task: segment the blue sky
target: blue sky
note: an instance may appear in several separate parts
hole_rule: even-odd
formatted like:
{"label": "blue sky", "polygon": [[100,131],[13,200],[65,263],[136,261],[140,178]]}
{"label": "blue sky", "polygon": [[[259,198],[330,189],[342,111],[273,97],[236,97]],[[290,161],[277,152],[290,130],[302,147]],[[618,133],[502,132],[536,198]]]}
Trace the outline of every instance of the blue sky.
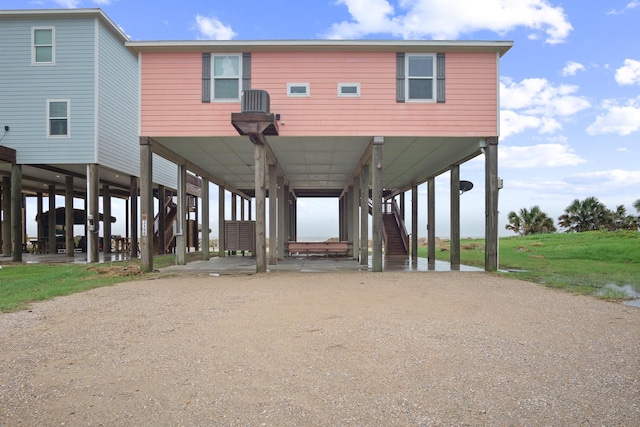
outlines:
{"label": "blue sky", "polygon": [[[611,209],[624,204],[629,213],[636,213],[631,203],[640,198],[640,32],[640,0],[577,1],[535,0],[323,0],[215,2],[202,0],[181,2],[156,0],[151,8],[148,2],[125,0],[61,0],[21,1],[3,0],[0,7],[8,9],[31,8],[100,7],[132,40],[257,39],[450,39],[513,40],[515,45],[501,60],[501,131],[498,172],[505,182],[500,194],[500,235],[512,235],[504,229],[507,212],[537,205],[555,220],[573,200],[594,196]],[[462,236],[482,236],[484,232],[484,168],[482,159],[478,158],[461,166],[461,179],[472,180],[477,186],[461,198]],[[301,235],[332,236],[338,234],[335,216],[316,218],[318,201],[304,200],[300,205]],[[448,179],[446,175],[436,179],[438,212],[436,222],[437,236],[448,237]],[[426,188],[419,187],[420,210],[419,237],[426,235]]]}

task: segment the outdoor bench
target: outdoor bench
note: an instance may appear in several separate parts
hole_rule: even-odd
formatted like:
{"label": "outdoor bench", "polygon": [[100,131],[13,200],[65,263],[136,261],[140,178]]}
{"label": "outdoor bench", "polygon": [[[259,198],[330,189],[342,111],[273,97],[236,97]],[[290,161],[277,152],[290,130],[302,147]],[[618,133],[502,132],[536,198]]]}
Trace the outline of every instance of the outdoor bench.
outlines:
{"label": "outdoor bench", "polygon": [[299,255],[304,255],[308,256],[313,255],[339,256],[341,255],[345,256],[348,255],[350,243],[348,242],[288,242],[288,250],[289,256],[294,254]]}

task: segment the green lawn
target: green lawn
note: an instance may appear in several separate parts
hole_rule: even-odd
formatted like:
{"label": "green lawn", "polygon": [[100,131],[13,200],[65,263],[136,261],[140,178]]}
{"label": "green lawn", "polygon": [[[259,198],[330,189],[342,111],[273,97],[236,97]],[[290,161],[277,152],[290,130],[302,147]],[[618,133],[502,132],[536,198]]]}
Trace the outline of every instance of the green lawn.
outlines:
{"label": "green lawn", "polygon": [[[107,286],[126,281],[155,276],[141,276],[139,270],[139,260],[87,265],[83,264],[16,264],[2,265],[0,272],[0,311],[5,312],[20,310],[26,308],[30,303],[54,298],[103,286]],[[171,265],[175,262],[173,255],[154,257],[154,267],[159,268]],[[188,259],[200,259],[201,252],[188,253]]]}
{"label": "green lawn", "polygon": [[[619,299],[623,296],[616,291],[608,290],[602,293],[610,283],[621,286],[629,285],[640,293],[640,232],[596,232],[551,234],[502,238],[499,243],[499,266],[502,271],[511,270],[507,274],[512,277],[582,294],[595,294],[605,298]],[[139,260],[106,264],[54,264],[50,265],[36,264],[4,265],[0,271],[0,311],[13,311],[27,308],[30,303],[121,282],[155,275],[142,276],[138,274]],[[462,239],[461,244],[461,264],[484,267],[484,239]],[[154,268],[174,264],[174,256],[154,257]],[[437,259],[449,261],[448,243],[439,247],[436,252]],[[200,253],[190,253],[186,255],[189,260],[200,259]],[[419,256],[426,257],[426,247],[419,247]]]}
{"label": "green lawn", "polygon": [[[547,234],[501,238],[499,242],[499,269],[510,270],[509,276],[546,285],[550,287],[566,289],[580,294],[595,294],[610,284],[621,286],[631,285],[640,293],[640,233],[631,231],[603,232],[594,232]],[[461,243],[461,264],[484,267],[484,239],[463,239]],[[449,251],[445,249],[436,250],[436,259],[449,261]],[[420,247],[419,256],[426,257],[426,247]],[[615,293],[604,293],[605,297],[617,298]]]}

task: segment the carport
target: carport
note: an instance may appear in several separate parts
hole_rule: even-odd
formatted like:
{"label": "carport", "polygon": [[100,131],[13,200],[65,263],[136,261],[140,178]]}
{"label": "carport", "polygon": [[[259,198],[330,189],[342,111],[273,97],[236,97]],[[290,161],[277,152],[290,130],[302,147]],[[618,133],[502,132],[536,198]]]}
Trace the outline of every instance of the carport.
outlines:
{"label": "carport", "polygon": [[[184,212],[184,192],[187,170],[203,178],[203,229],[208,229],[208,181],[218,185],[221,192],[228,191],[247,204],[249,213],[251,204],[256,202],[256,269],[266,272],[267,258],[264,238],[267,234],[264,213],[267,208],[265,196],[279,191],[281,197],[269,197],[270,221],[279,218],[283,223],[279,226],[269,225],[270,254],[285,254],[284,245],[289,238],[295,239],[296,197],[333,197],[341,199],[340,227],[343,235],[353,246],[352,256],[368,263],[368,240],[373,240],[373,271],[382,271],[382,229],[376,222],[381,220],[384,202],[412,189],[412,234],[417,236],[417,185],[428,182],[428,262],[435,264],[435,177],[447,171],[451,172],[451,270],[460,267],[460,165],[479,155],[485,155],[486,270],[495,270],[497,266],[497,216],[498,188],[497,165],[497,138],[456,138],[363,136],[359,137],[286,137],[261,134],[261,142],[253,142],[251,136],[220,137],[141,137],[141,209],[142,219],[141,248],[143,269],[152,269],[151,235],[145,232],[145,220],[153,219],[152,190],[150,178],[152,152],[179,165],[178,206]],[[186,225],[177,224],[177,264],[184,263],[185,244],[180,236]],[[373,218],[373,236],[368,236],[369,209]],[[203,234],[203,251],[208,251],[208,237]],[[224,197],[219,197],[220,211],[224,216]],[[222,222],[219,229],[221,239],[225,236]],[[261,182],[256,177],[267,177]],[[276,265],[277,259],[268,262]]]}

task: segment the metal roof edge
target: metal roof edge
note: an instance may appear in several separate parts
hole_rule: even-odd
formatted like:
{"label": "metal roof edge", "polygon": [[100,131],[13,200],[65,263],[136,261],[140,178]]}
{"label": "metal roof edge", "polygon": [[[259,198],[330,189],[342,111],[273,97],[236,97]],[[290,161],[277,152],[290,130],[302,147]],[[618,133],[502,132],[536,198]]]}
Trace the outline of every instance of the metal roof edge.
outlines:
{"label": "metal roof edge", "polygon": [[197,40],[193,41],[177,40],[157,41],[130,41],[125,44],[128,48],[137,52],[157,52],[168,51],[201,52],[214,50],[219,51],[239,51],[243,50],[258,51],[356,51],[396,51],[400,50],[429,51],[482,51],[499,52],[502,57],[513,45],[513,41],[438,40],[223,40]]}

